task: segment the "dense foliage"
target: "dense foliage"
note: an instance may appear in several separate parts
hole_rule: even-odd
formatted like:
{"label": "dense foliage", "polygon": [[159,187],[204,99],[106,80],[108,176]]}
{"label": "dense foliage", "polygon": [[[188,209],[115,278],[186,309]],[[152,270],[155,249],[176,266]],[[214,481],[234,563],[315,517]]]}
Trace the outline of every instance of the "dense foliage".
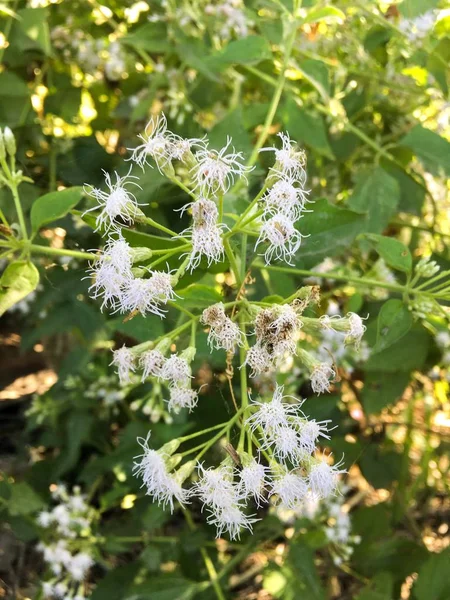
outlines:
{"label": "dense foliage", "polygon": [[450,13],[443,0],[388,2],[269,0],[190,1],[0,0],[0,223],[1,404],[3,432],[0,472],[0,575],[5,597],[125,600],[324,598],[444,600],[450,596],[448,519],[450,314],[449,89]]}

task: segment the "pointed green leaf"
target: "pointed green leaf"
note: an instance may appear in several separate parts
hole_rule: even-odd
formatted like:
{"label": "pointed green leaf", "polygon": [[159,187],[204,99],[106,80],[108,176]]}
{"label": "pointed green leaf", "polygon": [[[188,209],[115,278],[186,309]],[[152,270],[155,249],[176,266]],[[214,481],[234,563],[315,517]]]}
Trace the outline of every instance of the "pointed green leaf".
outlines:
{"label": "pointed green leaf", "polygon": [[76,206],[83,196],[83,191],[82,187],[73,187],[61,191],[51,192],[37,199],[32,206],[30,215],[33,232],[37,232],[42,225],[52,222],[65,216],[70,210]]}
{"label": "pointed green leaf", "polygon": [[370,241],[376,251],[385,261],[388,265],[395,269],[402,271],[406,273],[410,273],[412,268],[412,258],[409,249],[401,242],[393,238],[383,236],[374,234],[368,234],[363,236]]}
{"label": "pointed green leaf", "polygon": [[390,299],[382,307],[378,316],[377,329],[377,340],[373,352],[380,352],[399,340],[409,331],[413,323],[413,318],[411,313],[402,301],[398,299]]}

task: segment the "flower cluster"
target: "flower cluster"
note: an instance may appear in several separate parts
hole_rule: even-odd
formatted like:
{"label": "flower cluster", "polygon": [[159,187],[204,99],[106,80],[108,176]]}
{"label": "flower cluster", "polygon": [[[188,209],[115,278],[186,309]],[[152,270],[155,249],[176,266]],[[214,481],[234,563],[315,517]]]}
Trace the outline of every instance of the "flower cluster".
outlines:
{"label": "flower cluster", "polygon": [[433,29],[436,22],[436,14],[434,10],[430,10],[413,19],[402,19],[399,25],[399,28],[405,35],[412,44],[422,40],[427,37],[428,33]]}
{"label": "flower cluster", "polygon": [[198,478],[190,490],[184,490],[180,485],[192,474],[195,462],[191,461],[176,469],[183,456],[174,454],[183,440],[174,440],[157,451],[148,448],[148,440],[138,440],[144,448],[144,454],[139,456],[134,468],[135,475],[141,477],[148,493],[159,503],[170,506],[173,511],[175,499],[184,504],[197,496],[207,511],[207,522],[216,526],[218,537],[225,532],[233,539],[238,538],[242,529],[252,530],[252,526],[256,519],[247,511],[247,501],[253,499],[258,506],[272,498],[289,508],[298,507],[306,497],[327,498],[336,493],[340,463],[330,466],[325,458],[318,459],[314,456],[319,438],[329,439],[328,421],[317,422],[309,419],[300,409],[302,404],[294,399],[294,403],[284,402],[283,387],[277,386],[271,402],[257,401],[251,403],[252,414],[244,420],[243,426],[250,438],[258,434],[262,451],[271,458],[267,465],[242,450],[238,453],[238,465],[228,457],[217,467],[204,468],[203,464],[198,464]]}
{"label": "flower cluster", "polygon": [[300,330],[303,325],[300,315],[307,304],[296,301],[292,304],[276,305],[271,308],[263,309],[258,312],[255,319],[255,328],[256,344],[247,351],[246,363],[251,368],[251,377],[275,368],[279,361],[286,353],[295,354]]}
{"label": "flower cluster", "polygon": [[45,530],[45,536],[52,539],[47,542],[42,542],[37,546],[52,574],[51,578],[42,583],[42,590],[45,598],[65,598],[75,600],[83,600],[82,584],[94,563],[94,559],[88,550],[88,545],[82,540],[90,534],[90,530],[95,514],[78,488],[74,488],[71,496],[63,485],[57,485],[52,493],[53,498],[59,502],[52,510],[40,512],[37,518],[38,525]]}
{"label": "flower cluster", "polygon": [[208,338],[208,342],[211,349],[223,349],[229,352],[234,352],[235,348],[243,344],[243,335],[238,325],[231,320],[225,313],[224,307],[222,303],[218,303],[204,310],[201,319],[202,323],[210,327]]}
{"label": "flower cluster", "polygon": [[263,242],[268,242],[268,247],[264,255],[266,264],[270,263],[274,258],[292,264],[292,260],[301,245],[302,234],[296,229],[295,224],[301,217],[306,205],[308,193],[304,188],[306,181],[305,160],[305,154],[296,147],[296,143],[290,140],[289,134],[281,133],[279,135],[282,141],[282,149],[264,147],[263,151],[268,150],[275,152],[275,164],[269,174],[266,184],[270,186],[262,198],[263,204],[263,221],[256,247]]}

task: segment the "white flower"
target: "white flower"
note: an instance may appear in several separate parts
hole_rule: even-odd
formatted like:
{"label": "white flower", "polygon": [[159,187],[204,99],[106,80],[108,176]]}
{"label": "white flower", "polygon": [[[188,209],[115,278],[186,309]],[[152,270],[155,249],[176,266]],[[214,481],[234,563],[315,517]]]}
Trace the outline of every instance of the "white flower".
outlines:
{"label": "white flower", "polygon": [[131,160],[137,164],[143,169],[145,164],[150,166],[148,159],[151,158],[156,162],[159,170],[165,167],[172,157],[173,147],[173,140],[178,137],[167,130],[167,121],[165,115],[163,113],[155,119],[152,117],[146,127],[144,134],[137,135],[143,143],[132,150]]}
{"label": "white flower", "polygon": [[273,446],[274,455],[282,462],[284,462],[288,459],[294,463],[298,459],[301,449],[300,447],[298,434],[296,430],[288,426],[283,425],[277,428],[272,432],[268,432],[264,446],[265,447]]}
{"label": "white flower", "polygon": [[159,350],[150,350],[145,352],[140,355],[139,364],[143,371],[142,380],[144,381],[147,377],[152,376],[160,377],[166,359]]}
{"label": "white flower", "polygon": [[300,329],[303,325],[303,323],[297,314],[294,308],[289,304],[284,304],[278,307],[279,312],[277,317],[272,322],[269,326],[269,328],[274,334],[278,336],[286,332],[290,333],[294,333]]}
{"label": "white flower", "polygon": [[[195,154],[198,163],[193,169],[197,187],[210,193],[226,193],[234,182],[236,176],[245,178],[245,174],[253,169],[250,167],[246,167],[242,162],[244,159],[243,153],[235,151],[234,147],[230,146],[232,141],[231,137],[227,137],[227,143],[220,151],[211,150],[206,147],[197,151]],[[231,152],[227,153],[230,148]]]}
{"label": "white flower", "polygon": [[144,316],[148,313],[154,314],[162,318],[165,316],[165,311],[158,306],[162,302],[166,302],[174,297],[174,293],[171,286],[170,281],[165,280],[167,276],[170,278],[167,273],[161,273],[162,279],[159,276],[155,279],[153,274],[149,279],[131,277],[126,280],[121,298],[121,312],[131,311],[130,312],[138,311]]}
{"label": "white flower", "polygon": [[289,421],[290,417],[298,417],[301,413],[300,408],[301,404],[293,405],[283,402],[283,393],[284,387],[277,385],[272,398],[271,402],[262,402],[252,401],[251,406],[257,407],[257,411],[247,418],[246,422],[254,432],[259,426],[265,435],[276,435],[280,428],[289,426]]}
{"label": "white flower", "polygon": [[248,364],[251,369],[250,377],[254,377],[258,375],[268,371],[273,367],[273,363],[272,358],[265,346],[258,343],[256,343],[253,347],[249,348],[246,355],[246,359],[244,364]]}
{"label": "white flower", "polygon": [[319,394],[330,391],[330,380],[333,380],[335,378],[336,374],[332,367],[325,363],[321,363],[314,367],[314,368],[310,375],[311,386],[313,391],[319,395]]}
{"label": "white flower", "polygon": [[215,509],[219,509],[228,508],[237,504],[239,500],[239,495],[237,487],[233,483],[233,470],[223,464],[216,468],[205,469],[200,463],[198,469],[200,478],[194,485],[195,490],[203,504]]}
{"label": "white flower", "polygon": [[53,515],[50,512],[46,511],[41,511],[38,515],[37,520],[38,523],[41,527],[48,528],[53,519]]}
{"label": "white flower", "polygon": [[284,174],[298,181],[303,185],[306,181],[306,172],[304,168],[305,162],[306,161],[304,152],[295,147],[296,142],[291,140],[288,133],[280,132],[278,135],[282,142],[282,149],[271,147],[261,149],[261,151],[274,151],[276,163],[274,169],[275,173],[280,171]]}
{"label": "white flower", "polygon": [[138,477],[142,478],[144,487],[146,487],[146,494],[151,496],[158,504],[162,504],[164,509],[168,504],[172,513],[174,509],[174,498],[182,505],[188,501],[189,496],[189,492],[184,490],[176,478],[168,473],[165,458],[169,458],[162,453],[149,448],[148,443],[150,433],[146,438],[138,438],[138,442],[144,450],[144,454],[134,457],[140,461],[135,460],[133,468],[133,474]]}
{"label": "white flower", "polygon": [[358,347],[363,336],[367,328],[363,323],[363,321],[361,317],[355,313],[349,312],[347,315],[349,326],[349,331],[345,339],[345,343],[354,343]]}
{"label": "white flower", "polygon": [[66,567],[72,578],[77,581],[82,581],[85,577],[88,571],[94,563],[94,560],[88,554],[83,552],[80,552],[73,556],[69,562]]}
{"label": "white flower", "polygon": [[183,408],[188,408],[190,412],[195,408],[198,402],[198,392],[189,388],[182,387],[175,385],[170,388],[170,399],[168,403],[168,408],[169,412],[173,412],[177,413]]}
{"label": "white flower", "polygon": [[54,585],[50,582],[43,582],[42,585],[42,592],[45,597],[52,597],[54,594]]}
{"label": "white flower", "polygon": [[137,177],[128,174],[122,177],[115,173],[116,179],[116,183],[112,183],[110,175],[104,171],[105,180],[109,193],[90,186],[86,186],[86,192],[98,201],[99,205],[87,210],[84,214],[101,208],[101,212],[96,219],[96,230],[104,227],[107,232],[112,229],[117,230],[121,226],[115,222],[118,218],[129,224],[133,223],[134,219],[141,214],[138,203],[135,197],[126,187],[128,185],[134,185],[140,187],[136,182]]}
{"label": "white flower", "polygon": [[152,274],[150,279],[152,286],[152,295],[157,301],[165,304],[170,301],[174,300],[177,296],[173,289],[172,282],[172,278],[171,274],[163,271],[154,271],[148,270]]}
{"label": "white flower", "polygon": [[211,326],[208,336],[208,342],[212,350],[214,348],[218,349],[222,348],[228,352],[234,351],[236,346],[243,346],[243,335],[238,325],[229,318],[225,317],[224,321],[215,326]]}
{"label": "white flower", "polygon": [[198,198],[195,202],[186,205],[183,210],[191,207],[192,217],[196,226],[216,226],[219,214],[217,206],[214,201],[202,198]]}
{"label": "white flower", "polygon": [[424,278],[428,278],[432,277],[437,274],[440,270],[440,266],[438,265],[436,261],[430,260],[430,257],[424,257],[419,260],[416,266],[415,270],[417,275],[419,275]]}
{"label": "white flower", "polygon": [[89,293],[92,299],[96,299],[103,296],[103,301],[101,307],[101,311],[105,307],[109,307],[115,310],[119,310],[122,305],[123,288],[130,277],[118,271],[111,262],[107,262],[101,259],[90,267],[89,271],[93,276],[94,279],[92,284],[89,288]]}
{"label": "white flower", "polygon": [[328,424],[332,421],[326,420],[318,422],[312,419],[313,420],[305,420],[299,424],[299,444],[304,450],[311,453],[314,452],[316,446],[317,440],[321,437],[329,440],[331,438],[327,435],[328,431]]}
{"label": "white flower", "polygon": [[293,472],[288,472],[283,475],[274,478],[270,496],[277,495],[279,498],[283,506],[290,509],[295,509],[303,500],[308,490],[308,481],[303,477]]}
{"label": "white flower", "polygon": [[231,540],[240,539],[240,533],[242,528],[246,529],[252,532],[252,524],[258,520],[258,519],[253,518],[253,515],[246,515],[240,506],[236,504],[234,505],[228,506],[215,510],[211,510],[207,520],[208,523],[216,526],[217,530],[216,537],[220,537],[225,532],[229,534]]}
{"label": "white flower", "polygon": [[169,381],[173,384],[187,384],[191,378],[191,370],[189,364],[186,359],[180,357],[176,354],[172,354],[165,362],[161,370],[161,378]]}
{"label": "white flower", "polygon": [[338,469],[342,465],[342,461],[332,466],[327,463],[324,459],[322,459],[312,466],[309,473],[309,483],[313,494],[321,498],[327,498],[336,493],[338,481],[338,475],[346,471]]}
{"label": "white flower", "polygon": [[266,193],[262,199],[265,203],[264,208],[264,214],[272,216],[276,214],[282,214],[287,217],[290,221],[295,221],[299,219],[305,207],[308,192],[294,185],[295,181],[291,176],[282,176]]}
{"label": "white flower", "polygon": [[111,263],[118,272],[124,274],[129,274],[132,266],[132,252],[131,248],[122,235],[119,233],[118,238],[109,237],[103,251],[101,259],[104,262]]}
{"label": "white flower", "polygon": [[54,585],[53,591],[54,595],[58,598],[62,598],[66,595],[67,591],[67,584],[63,582],[58,582],[58,583]]}
{"label": "white flower", "polygon": [[300,247],[302,235],[294,226],[293,222],[283,214],[277,214],[271,218],[262,225],[259,237],[256,243],[255,248],[260,244],[264,242],[269,242],[269,246],[264,254],[266,264],[270,264],[273,259],[283,260],[288,264],[292,265],[292,259]]}
{"label": "white flower", "polygon": [[251,496],[254,498],[258,506],[264,499],[263,493],[265,488],[265,479],[268,468],[263,465],[252,458],[251,461],[242,468],[239,473],[239,479],[238,487],[239,495],[245,498]]}
{"label": "white flower", "polygon": [[450,347],[450,333],[447,331],[441,331],[436,334],[435,339],[437,345],[442,349],[446,349],[446,348]]}
{"label": "white flower", "polygon": [[135,372],[135,357],[132,351],[124,345],[123,347],[117,350],[113,351],[113,359],[111,364],[117,367],[117,371],[121,384],[125,384],[130,382],[130,372]]}
{"label": "white flower", "polygon": [[192,271],[199,266],[203,255],[207,260],[208,268],[212,263],[222,261],[224,257],[224,247],[222,237],[222,230],[221,226],[213,225],[209,226],[205,225],[199,226],[195,224],[184,233],[190,234],[192,245],[188,269]]}

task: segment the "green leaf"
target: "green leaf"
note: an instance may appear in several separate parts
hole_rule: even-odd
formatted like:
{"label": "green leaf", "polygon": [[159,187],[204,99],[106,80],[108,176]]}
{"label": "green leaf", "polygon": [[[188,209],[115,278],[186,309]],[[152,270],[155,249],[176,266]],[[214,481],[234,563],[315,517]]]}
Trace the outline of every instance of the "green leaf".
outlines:
{"label": "green leaf", "polygon": [[366,214],[366,232],[381,233],[386,227],[397,208],[400,198],[400,190],[397,182],[394,178],[387,174],[384,169],[377,167],[371,172],[362,176],[353,193],[349,200],[348,205],[352,210]]}
{"label": "green leaf", "polygon": [[337,21],[341,22],[345,20],[345,15],[340,9],[330,6],[319,8],[314,8],[309,11],[303,22],[308,24],[323,21]]}
{"label": "green leaf", "polygon": [[319,199],[312,205],[312,211],[304,214],[303,218],[299,221],[299,230],[309,236],[302,241],[302,245],[297,255],[298,257],[297,266],[304,266],[309,267],[315,265],[328,256],[334,256],[340,252],[349,248],[356,237],[363,229],[365,219],[363,215],[346,209],[339,208],[331,204],[325,199]]}
{"label": "green leaf", "polygon": [[33,291],[35,290],[39,282],[39,272],[33,263],[25,261],[17,261],[7,266],[0,280],[0,316],[4,314],[6,311]]}
{"label": "green leaf", "polygon": [[443,173],[450,177],[450,142],[434,132],[417,124],[405,137],[400,140],[400,144],[411,148],[428,171],[436,175]]}
{"label": "green leaf", "polygon": [[378,316],[377,327],[377,340],[373,352],[380,352],[399,340],[410,330],[413,323],[413,318],[411,313],[402,301],[398,299],[389,299],[382,307]]}
{"label": "green leaf", "polygon": [[364,386],[361,392],[361,399],[365,412],[369,414],[377,414],[385,407],[396,403],[401,397],[410,380],[410,372],[402,372],[388,373],[384,371],[373,371],[365,374],[364,382]]}
{"label": "green leaf", "polygon": [[221,293],[209,286],[201,284],[193,284],[185,288],[176,292],[182,299],[180,302],[183,307],[200,309],[221,301],[223,299]]}
{"label": "green leaf", "polygon": [[365,365],[366,372],[382,372],[386,373],[405,372],[409,372],[414,369],[422,367],[426,359],[428,353],[430,342],[430,336],[423,328],[418,326],[413,328],[400,340],[394,343],[382,352],[370,355]]}
{"label": "green leaf", "polygon": [[321,584],[314,562],[314,551],[308,546],[301,542],[296,542],[291,545],[288,557],[288,563],[293,576],[292,586],[292,590],[295,594],[292,598],[302,598],[302,600],[326,600],[325,592]]}
{"label": "green leaf", "polygon": [[20,482],[12,485],[11,488],[11,495],[8,501],[8,510],[11,515],[16,516],[28,515],[36,512],[44,508],[45,503],[41,497],[25,482]]}
{"label": "green leaf", "polygon": [[283,120],[287,130],[299,143],[303,143],[315,149],[319,153],[331,159],[335,158],[328,140],[327,131],[323,117],[317,114],[299,107],[294,100],[289,100],[286,104]]}
{"label": "green leaf", "polygon": [[390,489],[394,482],[399,478],[402,461],[402,455],[396,452],[383,446],[377,446],[373,445],[366,445],[358,461],[362,474],[373,487],[379,489],[379,488]]}
{"label": "green leaf", "polygon": [[172,49],[172,45],[168,38],[166,25],[161,22],[156,22],[154,23],[147,23],[137,28],[131,33],[121,38],[121,43],[122,43],[131,47],[138,51],[165,53]]}
{"label": "green leaf", "polygon": [[272,58],[272,54],[269,43],[264,37],[253,35],[230,42],[225,48],[221,54],[214,58],[222,63],[244,65],[249,65],[256,64],[264,60],[268,60]]}
{"label": "green leaf", "polygon": [[82,444],[89,439],[91,428],[94,421],[94,416],[84,411],[71,412],[66,425],[66,435],[67,445],[64,452],[61,453],[55,463],[53,474],[56,479],[66,472],[76,464],[80,456]]}
{"label": "green leaf", "polygon": [[447,600],[450,596],[450,579],[449,575],[450,555],[450,549],[448,547],[438,554],[432,554],[420,569],[418,574],[418,578],[413,588],[413,596],[418,600]]}
{"label": "green leaf", "polygon": [[190,600],[198,591],[198,584],[176,575],[172,574],[167,576],[162,575],[154,578],[144,583],[132,586],[126,598],[130,600]]}
{"label": "green leaf", "polygon": [[36,46],[48,56],[52,55],[52,50],[50,36],[48,21],[48,10],[45,8],[26,8],[18,11],[18,13],[20,27],[27,37],[34,41]]}
{"label": "green leaf", "polygon": [[116,567],[107,574],[96,586],[91,596],[91,600],[124,600],[128,597],[128,592],[141,567],[141,565],[137,562],[133,562],[133,563],[123,566]]}
{"label": "green leaf", "polygon": [[393,579],[391,574],[387,572],[376,573],[371,582],[355,597],[355,600],[392,600],[393,596]]}
{"label": "green leaf", "polygon": [[412,265],[412,258],[409,249],[401,242],[393,238],[372,234],[368,234],[363,237],[368,239],[372,244],[377,253],[384,259],[387,264],[393,268],[404,272],[408,274],[411,273]]}
{"label": "green leaf", "polygon": [[33,232],[38,231],[41,226],[61,218],[67,214],[70,210],[76,206],[83,196],[83,188],[79,187],[73,187],[61,191],[51,192],[37,199],[32,206],[30,215]]}

